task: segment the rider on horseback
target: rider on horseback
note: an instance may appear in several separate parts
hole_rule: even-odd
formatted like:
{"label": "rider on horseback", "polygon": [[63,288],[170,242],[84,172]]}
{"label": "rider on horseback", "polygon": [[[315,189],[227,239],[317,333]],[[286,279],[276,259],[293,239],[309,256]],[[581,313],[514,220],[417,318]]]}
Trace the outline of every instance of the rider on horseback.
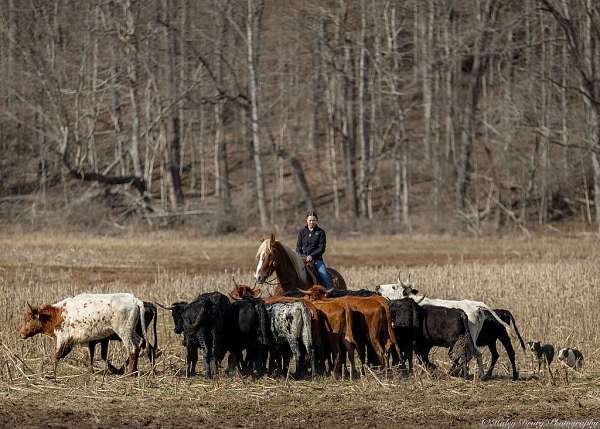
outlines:
{"label": "rider on horseback", "polygon": [[299,230],[296,248],[296,253],[302,256],[306,262],[312,262],[321,280],[323,286],[327,289],[331,287],[326,265],[323,260],[323,255],[326,249],[326,235],[324,230],[317,225],[318,217],[316,211],[308,211],[306,218],[306,226]]}

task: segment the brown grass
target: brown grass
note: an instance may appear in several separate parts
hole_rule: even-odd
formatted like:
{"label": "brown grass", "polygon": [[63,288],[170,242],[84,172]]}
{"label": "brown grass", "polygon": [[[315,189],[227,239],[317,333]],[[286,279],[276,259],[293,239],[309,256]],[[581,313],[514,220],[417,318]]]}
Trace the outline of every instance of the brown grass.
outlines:
{"label": "brown grass", "polygon": [[[311,381],[223,378],[212,381],[182,378],[185,354],[179,338],[173,334],[170,314],[161,311],[158,319],[161,354],[155,375],[151,374],[145,357],[141,362],[142,376],[135,379],[90,373],[85,365],[87,351],[79,348],[59,364],[58,379],[51,379],[51,339],[37,337],[23,342],[17,333],[26,303],[52,302],[83,291],[104,292],[131,291],[142,299],[167,303],[192,298],[201,292],[231,289],[231,273],[241,282],[250,282],[258,241],[243,237],[212,239],[188,237],[181,234],[157,233],[116,238],[38,233],[0,238],[0,321],[0,424],[42,426],[212,426],[349,426],[479,425],[483,419],[503,419],[537,421],[544,419],[580,420],[600,416],[600,322],[598,317],[600,262],[598,239],[591,236],[565,237],[460,239],[448,237],[415,237],[329,238],[328,263],[342,272],[351,288],[371,288],[410,271],[416,286],[431,297],[476,299],[512,311],[525,340],[538,339],[560,346],[577,346],[587,359],[585,371],[567,384],[562,377],[554,387],[547,378],[532,378],[528,356],[518,349],[517,358],[524,381],[510,382],[506,356],[502,349],[497,379],[484,383],[450,379],[442,373],[431,376],[418,370],[415,378],[408,380],[377,372],[355,381],[326,379]],[[112,345],[110,358],[120,363],[124,359],[120,346]],[[438,350],[433,357],[444,368],[448,366],[445,350]],[[284,237],[285,244],[293,244],[292,238]]]}

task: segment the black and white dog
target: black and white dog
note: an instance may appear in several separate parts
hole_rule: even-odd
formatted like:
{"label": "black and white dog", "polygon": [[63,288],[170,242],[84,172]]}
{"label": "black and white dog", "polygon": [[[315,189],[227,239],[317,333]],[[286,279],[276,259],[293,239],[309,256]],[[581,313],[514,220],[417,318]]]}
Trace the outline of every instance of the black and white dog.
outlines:
{"label": "black and white dog", "polygon": [[583,354],[578,350],[574,348],[561,348],[558,354],[558,359],[564,368],[565,370],[565,379],[568,383],[568,370],[572,369],[580,372],[583,367],[584,361]]}
{"label": "black and white dog", "polygon": [[542,365],[546,366],[552,378],[552,373],[550,369],[550,365],[554,358],[554,347],[550,344],[544,344],[542,345],[540,341],[528,341],[527,345],[532,354],[533,358],[537,361],[538,366],[537,371],[538,376]]}

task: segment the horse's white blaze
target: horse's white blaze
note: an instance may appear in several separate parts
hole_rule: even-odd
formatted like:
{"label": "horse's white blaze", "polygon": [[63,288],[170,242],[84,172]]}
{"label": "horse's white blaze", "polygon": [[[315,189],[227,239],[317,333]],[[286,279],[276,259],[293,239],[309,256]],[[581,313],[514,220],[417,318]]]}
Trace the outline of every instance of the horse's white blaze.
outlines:
{"label": "horse's white blaze", "polygon": [[255,277],[257,280],[260,274],[261,273],[264,256],[261,252],[259,259],[256,269],[255,276]]}

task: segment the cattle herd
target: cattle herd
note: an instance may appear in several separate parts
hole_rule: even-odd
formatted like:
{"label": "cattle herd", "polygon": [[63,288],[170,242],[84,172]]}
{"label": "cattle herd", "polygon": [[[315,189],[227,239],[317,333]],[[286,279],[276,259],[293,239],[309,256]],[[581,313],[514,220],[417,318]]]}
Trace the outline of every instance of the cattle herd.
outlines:
{"label": "cattle herd", "polygon": [[[436,368],[429,358],[432,347],[446,347],[451,362],[450,375],[469,378],[468,361],[474,357],[477,363],[479,377],[483,379],[491,377],[499,355],[495,344],[499,340],[505,349],[511,364],[513,381],[519,377],[509,330],[513,330],[522,348],[531,352],[539,373],[543,364],[553,378],[550,367],[555,355],[553,345],[532,341],[525,345],[511,312],[505,309],[492,309],[482,302],[463,300],[441,300],[426,297],[413,288],[410,279],[377,286],[375,290],[350,290],[328,289],[315,285],[306,290],[296,289],[262,299],[260,288],[235,284],[228,296],[218,292],[203,293],[191,302],[177,302],[170,305],[157,304],[171,313],[175,334],[181,334],[186,352],[186,376],[195,376],[199,350],[203,356],[205,377],[211,378],[218,374],[223,361],[228,355],[226,372],[259,377],[265,375],[300,378],[324,375],[358,377],[371,367],[388,368],[393,365],[408,375],[413,372],[413,354],[427,372]],[[29,306],[19,335],[24,339],[40,333],[56,338],[54,363],[66,356],[75,345],[88,344],[92,372],[95,346],[101,343],[101,356],[110,372],[136,373],[140,351],[145,348],[153,368],[158,348],[156,330],[157,308],[153,303],[145,302],[128,293],[110,294],[80,294],[51,305]],[[108,340],[120,340],[127,351],[127,360],[123,368],[116,368],[107,360]],[[559,351],[558,359],[566,370],[582,370],[583,356],[577,349],[565,348]],[[486,346],[491,350],[491,361],[488,370],[484,369],[479,348]],[[154,345],[148,341],[147,329],[153,321]]]}

